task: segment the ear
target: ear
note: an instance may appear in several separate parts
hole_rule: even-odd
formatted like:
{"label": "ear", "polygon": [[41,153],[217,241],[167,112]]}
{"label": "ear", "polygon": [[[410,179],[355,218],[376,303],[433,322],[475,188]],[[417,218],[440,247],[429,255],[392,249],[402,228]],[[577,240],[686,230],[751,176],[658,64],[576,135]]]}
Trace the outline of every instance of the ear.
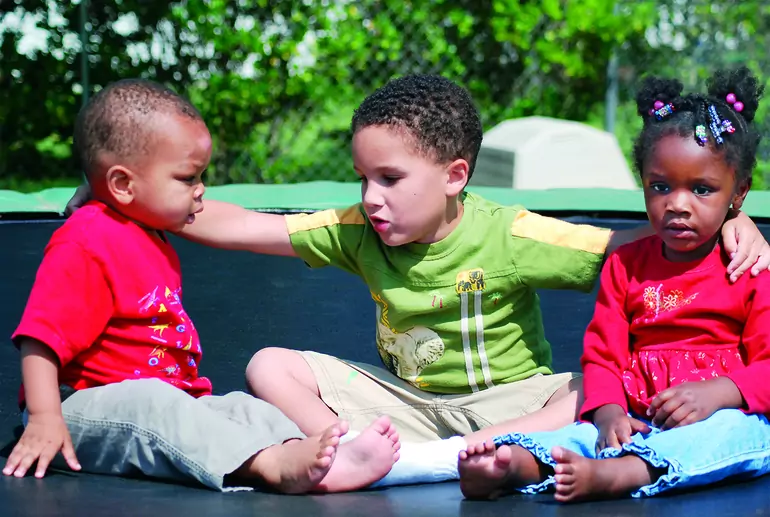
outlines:
{"label": "ear", "polygon": [[459,195],[465,187],[468,181],[469,165],[467,161],[463,159],[457,159],[450,164],[447,169],[447,178],[446,195],[449,197],[455,197]]}
{"label": "ear", "polygon": [[732,208],[736,210],[740,209],[747,195],[750,188],[750,181],[740,181],[736,186],[736,190],[733,196],[732,201]]}
{"label": "ear", "polygon": [[108,170],[105,175],[105,181],[109,193],[116,202],[122,205],[129,205],[134,199],[135,194],[134,190],[135,174],[129,169],[120,165],[115,165]]}

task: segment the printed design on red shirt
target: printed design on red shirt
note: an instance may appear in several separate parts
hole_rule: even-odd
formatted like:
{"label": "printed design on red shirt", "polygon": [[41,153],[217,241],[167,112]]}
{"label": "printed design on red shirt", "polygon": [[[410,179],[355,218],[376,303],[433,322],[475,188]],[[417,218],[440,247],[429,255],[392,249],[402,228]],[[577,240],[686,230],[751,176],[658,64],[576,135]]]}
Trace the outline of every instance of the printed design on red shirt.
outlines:
{"label": "printed design on red shirt", "polygon": [[645,319],[650,319],[654,321],[660,313],[673,311],[690,304],[697,296],[698,292],[686,297],[681,290],[675,289],[667,291],[663,289],[663,283],[656,286],[649,286],[645,288],[643,295],[643,303],[646,310]]}
{"label": "printed design on red shirt", "polygon": [[[150,323],[147,327],[150,339],[159,343],[149,355],[147,365],[168,376],[176,378],[183,384],[195,378],[197,364],[192,354],[202,352],[192,320],[188,318],[182,306],[181,299],[181,287],[173,290],[167,286],[156,286],[153,290],[138,300],[140,314],[150,316]],[[179,363],[180,354],[176,353],[176,349],[185,352],[182,367]],[[188,368],[193,370],[185,372]],[[162,295],[157,294],[162,291]]]}

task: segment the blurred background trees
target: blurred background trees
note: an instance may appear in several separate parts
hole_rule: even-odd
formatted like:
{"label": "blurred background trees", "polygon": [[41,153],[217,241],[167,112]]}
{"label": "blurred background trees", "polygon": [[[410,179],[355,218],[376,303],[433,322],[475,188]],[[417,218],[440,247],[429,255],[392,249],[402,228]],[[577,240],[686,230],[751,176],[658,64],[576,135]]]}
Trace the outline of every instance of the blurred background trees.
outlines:
{"label": "blurred background trees", "polygon": [[[146,0],[63,1],[43,0],[0,0],[0,187],[29,191],[56,185],[76,185],[81,177],[70,149],[73,121],[85,97],[114,79],[139,76],[163,82],[191,98],[206,119],[216,143],[207,183],[280,183],[315,180],[351,180],[349,123],[354,109],[365,96],[394,76],[417,72],[442,74],[469,88],[481,111],[485,129],[507,118],[537,115],[578,120],[613,131],[627,154],[639,125],[632,102],[638,77],[649,73],[674,74],[689,86],[699,86],[716,67],[748,63],[760,76],[767,68],[770,6],[759,1],[705,2],[698,0],[382,0],[190,0],[169,3]],[[762,187],[769,153],[762,147],[762,161],[755,176],[757,187]],[[763,125],[764,107],[756,120]]]}

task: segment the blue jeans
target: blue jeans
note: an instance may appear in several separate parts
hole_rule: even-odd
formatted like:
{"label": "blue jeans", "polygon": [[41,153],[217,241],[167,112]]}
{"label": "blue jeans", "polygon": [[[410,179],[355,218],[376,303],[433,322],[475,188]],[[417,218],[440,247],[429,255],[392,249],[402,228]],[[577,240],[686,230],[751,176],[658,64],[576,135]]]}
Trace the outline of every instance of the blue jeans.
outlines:
{"label": "blue jeans", "polygon": [[[496,445],[518,445],[529,451],[544,464],[556,466],[550,452],[554,446],[560,446],[592,459],[606,459],[628,454],[635,454],[655,467],[666,471],[656,481],[631,493],[632,497],[652,496],[665,491],[710,484],[729,478],[747,478],[760,476],[770,472],[770,424],[765,416],[745,413],[734,409],[719,410],[708,419],[686,426],[665,431],[653,428],[649,434],[638,433],[632,436],[632,442],[623,445],[622,449],[607,448],[597,453],[595,449],[598,433],[597,427],[590,423],[576,423],[556,431],[535,433],[525,435],[518,433],[500,436],[494,439]],[[552,475],[546,481],[517,489],[521,492],[530,494],[542,492],[555,483]]]}

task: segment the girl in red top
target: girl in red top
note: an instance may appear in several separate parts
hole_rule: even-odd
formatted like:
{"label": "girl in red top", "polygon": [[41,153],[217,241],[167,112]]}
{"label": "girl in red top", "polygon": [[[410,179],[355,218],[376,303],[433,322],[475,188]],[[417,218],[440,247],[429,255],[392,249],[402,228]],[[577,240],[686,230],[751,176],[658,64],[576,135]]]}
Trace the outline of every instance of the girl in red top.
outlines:
{"label": "girl in red top", "polygon": [[770,471],[770,424],[765,416],[770,410],[770,276],[746,277],[731,285],[723,272],[726,257],[718,236],[730,208],[739,209],[748,193],[760,136],[751,125],[762,90],[747,68],[719,73],[709,81],[708,94],[683,94],[680,81],[650,78],[644,82],[637,96],[638,112],[645,122],[634,149],[635,161],[642,178],[647,212],[656,235],[619,248],[605,263],[594,316],[585,336],[583,360],[585,401],[581,410],[581,422],[553,432],[506,435],[463,451],[462,488],[467,497],[491,497],[509,488],[530,494],[554,487],[557,501],[627,496],[642,497],[673,489],[714,483],[734,476],[755,477]]}

